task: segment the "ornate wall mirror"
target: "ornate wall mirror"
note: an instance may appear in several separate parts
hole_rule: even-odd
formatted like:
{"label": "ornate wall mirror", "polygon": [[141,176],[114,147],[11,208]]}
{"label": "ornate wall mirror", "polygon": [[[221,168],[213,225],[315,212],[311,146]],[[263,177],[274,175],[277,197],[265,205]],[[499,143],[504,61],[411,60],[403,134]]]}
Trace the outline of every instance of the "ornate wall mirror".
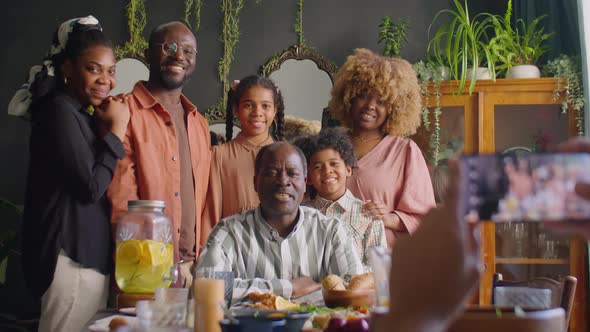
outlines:
{"label": "ornate wall mirror", "polygon": [[337,71],[337,67],[334,62],[322,56],[314,50],[302,45],[294,45],[269,60],[260,70],[260,74],[269,77],[278,84],[285,100],[285,114],[299,118],[321,121],[323,109],[327,108],[333,83],[333,77]]}

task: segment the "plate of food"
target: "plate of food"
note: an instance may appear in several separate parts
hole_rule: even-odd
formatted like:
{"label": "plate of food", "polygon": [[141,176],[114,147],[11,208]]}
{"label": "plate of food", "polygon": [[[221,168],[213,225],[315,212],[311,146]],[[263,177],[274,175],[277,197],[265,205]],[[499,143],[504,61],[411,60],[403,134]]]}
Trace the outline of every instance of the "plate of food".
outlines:
{"label": "plate of food", "polygon": [[[263,326],[267,325],[271,322],[284,321],[285,330],[288,332],[299,332],[301,330],[312,315],[312,313],[307,311],[298,303],[292,302],[280,296],[270,293],[255,293],[248,294],[250,302],[246,308],[237,308],[230,310],[231,320],[238,321],[238,325],[243,325],[244,329],[249,330],[263,330]],[[311,321],[309,325],[311,328]]]}
{"label": "plate of food", "polygon": [[250,307],[254,309],[265,310],[273,310],[284,311],[295,310],[299,308],[300,304],[290,301],[280,296],[276,295],[272,293],[262,293],[254,292],[247,295],[251,302]]}

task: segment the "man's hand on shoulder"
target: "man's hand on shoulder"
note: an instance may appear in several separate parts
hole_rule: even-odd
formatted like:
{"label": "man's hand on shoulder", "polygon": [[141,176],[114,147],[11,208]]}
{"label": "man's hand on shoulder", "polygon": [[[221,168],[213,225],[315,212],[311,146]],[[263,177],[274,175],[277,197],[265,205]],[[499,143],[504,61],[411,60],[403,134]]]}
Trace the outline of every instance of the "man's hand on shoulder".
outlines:
{"label": "man's hand on shoulder", "polygon": [[308,294],[318,290],[321,288],[321,285],[309,277],[303,276],[304,277],[299,277],[291,280],[293,290],[292,294],[292,298],[297,298]]}

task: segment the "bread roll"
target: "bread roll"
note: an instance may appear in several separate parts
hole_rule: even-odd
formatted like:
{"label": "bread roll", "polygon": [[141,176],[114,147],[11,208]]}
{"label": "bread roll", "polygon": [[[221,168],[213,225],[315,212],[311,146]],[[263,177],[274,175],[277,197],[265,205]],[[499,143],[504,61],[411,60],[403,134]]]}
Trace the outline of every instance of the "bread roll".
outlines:
{"label": "bread roll", "polygon": [[344,281],[343,279],[336,275],[327,275],[322,281],[322,287],[327,290],[345,290]]}
{"label": "bread roll", "polygon": [[370,272],[362,274],[352,276],[349,283],[348,288],[349,290],[366,289],[374,289],[375,287],[373,274]]}
{"label": "bread roll", "polygon": [[115,331],[120,327],[129,325],[128,324],[128,320],[122,317],[114,317],[109,323],[109,327],[110,331]]}

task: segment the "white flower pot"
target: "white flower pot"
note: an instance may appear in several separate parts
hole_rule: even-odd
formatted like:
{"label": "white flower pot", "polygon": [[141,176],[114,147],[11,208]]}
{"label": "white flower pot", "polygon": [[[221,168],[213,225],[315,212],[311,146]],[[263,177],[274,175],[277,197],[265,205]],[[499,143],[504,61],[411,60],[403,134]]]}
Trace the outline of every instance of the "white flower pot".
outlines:
{"label": "white flower pot", "polygon": [[[476,68],[476,79],[481,80],[491,79],[491,74],[488,68],[486,67],[480,67]],[[470,80],[472,76],[473,68],[468,68],[466,72],[466,76],[467,80]]]}
{"label": "white flower pot", "polygon": [[539,78],[541,75],[540,71],[538,67],[533,65],[518,65],[512,67],[508,70],[506,74],[506,78]]}
{"label": "white flower pot", "polygon": [[450,78],[450,70],[448,67],[444,66],[438,66],[437,69],[440,76],[442,80],[449,80]]}

